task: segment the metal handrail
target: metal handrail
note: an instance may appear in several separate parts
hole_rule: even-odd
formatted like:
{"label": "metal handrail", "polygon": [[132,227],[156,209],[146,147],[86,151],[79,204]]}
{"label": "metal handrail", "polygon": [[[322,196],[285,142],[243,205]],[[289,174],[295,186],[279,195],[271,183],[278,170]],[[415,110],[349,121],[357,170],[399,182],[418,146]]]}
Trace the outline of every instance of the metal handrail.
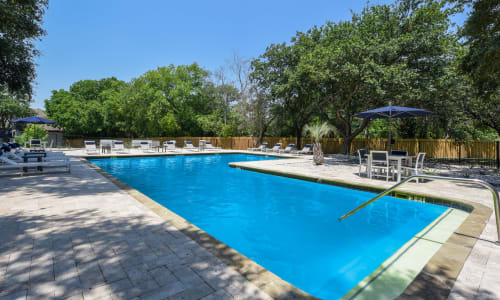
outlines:
{"label": "metal handrail", "polygon": [[500,198],[497,190],[490,184],[482,180],[476,179],[458,178],[452,177],[448,177],[429,175],[412,175],[382,192],[370,200],[364,203],[348,213],[339,218],[339,220],[343,220],[380,198],[388,194],[394,190],[398,187],[406,183],[411,180],[416,179],[423,179],[442,180],[458,182],[463,182],[474,183],[479,184],[485,187],[492,193],[494,204],[494,208],[496,221],[498,241],[500,241],[500,218],[499,214],[500,204]]}

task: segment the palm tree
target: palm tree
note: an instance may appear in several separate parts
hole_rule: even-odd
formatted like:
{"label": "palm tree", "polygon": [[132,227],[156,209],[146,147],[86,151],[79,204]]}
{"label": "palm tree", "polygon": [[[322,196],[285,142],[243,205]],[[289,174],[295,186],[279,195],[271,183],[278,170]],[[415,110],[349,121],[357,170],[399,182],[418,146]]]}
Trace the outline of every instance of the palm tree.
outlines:
{"label": "palm tree", "polygon": [[321,165],[324,161],[323,151],[322,153],[321,144],[322,138],[326,136],[332,132],[333,128],[326,122],[319,124],[305,125],[304,130],[305,135],[310,136],[313,140],[313,160],[316,165]]}

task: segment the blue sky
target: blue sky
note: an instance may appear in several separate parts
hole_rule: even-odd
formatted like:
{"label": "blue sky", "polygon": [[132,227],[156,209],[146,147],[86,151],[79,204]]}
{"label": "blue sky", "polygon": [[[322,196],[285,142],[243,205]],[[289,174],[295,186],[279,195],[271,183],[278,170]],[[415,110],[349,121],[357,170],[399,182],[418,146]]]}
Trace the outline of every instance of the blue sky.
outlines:
{"label": "blue sky", "polygon": [[[44,100],[50,98],[51,91],[57,89],[68,89],[71,84],[79,80],[88,79],[99,79],[112,76],[127,81],[159,66],[197,63],[209,70],[213,70],[225,64],[226,60],[232,57],[234,50],[242,57],[258,57],[269,44],[287,41],[298,31],[305,31],[314,25],[324,24],[327,20],[336,21],[350,19],[351,10],[358,12],[366,5],[366,0],[338,1],[317,0],[303,1],[295,0],[211,1],[193,0],[177,1],[155,0],[51,0],[49,8],[45,15],[44,26],[48,34],[36,45],[42,54],[36,61],[38,65],[33,108],[43,108]],[[371,0],[371,4],[389,3],[393,1]]]}

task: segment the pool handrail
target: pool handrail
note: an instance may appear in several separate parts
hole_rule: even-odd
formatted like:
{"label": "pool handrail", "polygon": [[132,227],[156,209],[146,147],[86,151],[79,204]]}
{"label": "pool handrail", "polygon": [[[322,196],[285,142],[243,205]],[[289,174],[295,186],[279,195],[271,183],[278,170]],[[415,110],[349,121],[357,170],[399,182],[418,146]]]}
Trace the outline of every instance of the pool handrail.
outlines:
{"label": "pool handrail", "polygon": [[403,180],[397,183],[392,186],[358,207],[339,218],[339,220],[343,220],[352,215],[361,209],[372,203],[378,199],[388,194],[393,191],[398,187],[414,179],[421,179],[442,180],[458,182],[465,182],[479,184],[485,187],[492,193],[494,204],[494,209],[496,221],[497,231],[497,238],[500,243],[500,217],[499,213],[500,207],[500,198],[497,190],[489,183],[479,179],[462,178],[454,177],[449,177],[430,175],[417,175],[419,174],[410,176]]}

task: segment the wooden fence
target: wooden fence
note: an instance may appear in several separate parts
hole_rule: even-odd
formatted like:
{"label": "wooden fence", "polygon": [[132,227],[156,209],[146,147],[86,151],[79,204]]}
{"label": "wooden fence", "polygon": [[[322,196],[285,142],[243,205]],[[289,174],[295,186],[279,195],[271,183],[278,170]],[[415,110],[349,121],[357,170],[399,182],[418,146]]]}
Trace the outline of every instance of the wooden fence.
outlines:
{"label": "wooden fence", "polygon": [[[396,150],[406,150],[411,155],[415,155],[421,152],[426,152],[426,158],[458,160],[462,160],[466,161],[470,159],[483,160],[489,160],[490,164],[499,165],[499,141],[462,141],[447,139],[396,139],[391,149]],[[197,146],[200,139],[207,140],[214,145],[225,149],[244,150],[251,147],[256,147],[257,139],[250,137],[235,137],[231,138],[213,137],[157,137],[153,138],[143,138],[149,140],[158,140],[162,143],[168,140],[175,140],[177,145],[184,145],[184,141],[189,140],[193,142],[194,146]],[[358,149],[363,148],[369,150],[382,150],[387,149],[387,139],[355,139],[352,143],[350,152],[355,154]],[[328,154],[341,152],[343,139],[341,138],[324,138],[322,144],[323,151]],[[296,142],[295,137],[265,137],[263,140],[271,146],[277,143],[287,144]],[[69,138],[65,140],[66,146],[77,147],[83,147],[83,140],[94,140],[98,141],[105,138]],[[132,139],[128,138],[112,138],[121,140],[130,145]],[[311,143],[311,138],[303,138],[301,144]]]}

